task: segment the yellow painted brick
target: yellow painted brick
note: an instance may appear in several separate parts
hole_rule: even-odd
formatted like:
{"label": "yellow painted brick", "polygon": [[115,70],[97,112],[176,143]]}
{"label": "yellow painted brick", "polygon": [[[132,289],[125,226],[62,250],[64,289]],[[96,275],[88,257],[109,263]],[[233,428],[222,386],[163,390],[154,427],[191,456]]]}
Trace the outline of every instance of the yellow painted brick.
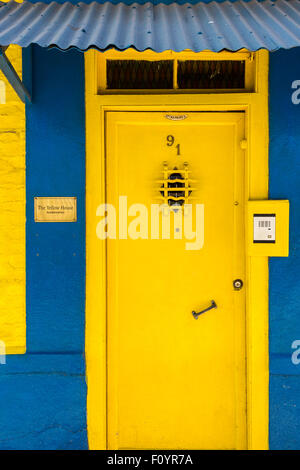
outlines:
{"label": "yellow painted brick", "polygon": [[[22,157],[21,157],[20,152],[22,152],[23,148],[24,147],[20,145],[20,141],[15,144],[11,144],[10,146],[7,144],[0,145],[0,168],[3,161],[3,165],[7,165],[14,166],[14,162],[18,162]],[[22,168],[24,165],[24,160],[23,158],[23,163]],[[20,139],[18,140],[21,140],[21,136]]]}
{"label": "yellow painted brick", "polygon": [[[9,239],[9,243],[12,244],[17,245],[15,244],[20,243],[23,250],[23,243],[25,234],[25,230],[21,229],[20,230],[19,223],[18,225],[12,226],[11,226],[9,230],[5,226],[1,226],[0,235],[0,244],[2,247],[7,246],[7,242]],[[24,224],[25,222],[25,216],[24,218]]]}
{"label": "yellow painted brick", "polygon": [[[5,214],[0,217],[0,224],[2,221],[2,224],[6,223],[8,213],[9,215],[11,214],[16,216],[16,222],[19,221],[22,216],[22,212],[23,202],[18,202],[14,203],[10,203],[8,208],[0,203],[0,211]],[[13,230],[13,225],[12,228]]]}
{"label": "yellow painted brick", "polygon": [[[9,149],[7,145],[6,148],[7,152],[1,151],[1,148],[6,147],[0,145],[0,164],[1,166],[1,161],[5,161],[12,166],[23,167],[24,165],[24,160],[22,156],[21,158],[20,151],[22,151],[22,147],[19,144],[14,146],[14,151],[15,152],[11,153],[11,149]],[[20,159],[21,161],[21,166],[20,163]]]}
{"label": "yellow painted brick", "polygon": [[[21,213],[22,212],[23,214],[23,208],[25,192],[23,187],[19,187],[21,188],[16,188],[16,190],[12,192],[6,191],[0,191],[0,205],[3,211],[4,210],[5,210],[6,205],[10,203],[22,203]],[[0,233],[0,237],[1,239],[1,235]]]}
{"label": "yellow painted brick", "polygon": [[0,214],[0,226],[2,231],[3,227],[8,226],[11,228],[11,231],[16,229],[20,222],[25,220],[25,217],[22,208],[23,203],[15,203],[8,211],[7,209],[3,210],[4,214]]}
{"label": "yellow painted brick", "polygon": [[[24,269],[25,263],[25,259],[20,253],[20,257],[18,261],[19,265],[17,267],[16,262],[12,263],[8,263],[8,262],[5,263],[0,265],[0,284],[5,282],[3,281],[8,278],[12,279],[16,279],[14,280],[19,283],[22,281],[22,272]],[[2,254],[1,252],[1,256],[2,258]]]}
{"label": "yellow painted brick", "polygon": [[[24,303],[23,298],[22,300],[21,295],[24,291],[22,288],[21,279],[12,279],[10,284],[8,286],[0,280],[1,292],[2,290],[6,298],[7,299],[3,299],[2,291],[1,294],[0,300],[1,316],[1,324],[9,318],[13,318],[14,313],[14,309],[20,308]],[[4,313],[4,312],[6,312],[6,319]],[[15,321],[18,321],[17,317]]]}
{"label": "yellow painted brick", "polygon": [[1,128],[3,129],[7,129],[8,132],[15,132],[23,129],[24,125],[23,120],[18,115],[22,113],[9,112],[8,114],[4,114],[0,115],[1,123]]}
{"label": "yellow painted brick", "polygon": [[[1,104],[0,109],[0,116],[5,115],[12,115],[12,114],[16,117],[18,116],[22,121],[24,118],[24,106],[19,103],[15,102],[8,102],[4,104]],[[17,122],[14,124],[18,124]]]}
{"label": "yellow painted brick", "polygon": [[25,338],[23,333],[23,329],[24,315],[22,311],[24,309],[20,308],[16,310],[16,315],[21,320],[17,321],[13,318],[8,319],[8,321],[4,323],[2,329],[0,326],[0,336],[6,345],[6,354],[13,353],[12,348],[17,346],[21,347],[21,346],[25,347]]}
{"label": "yellow painted brick", "polygon": [[17,94],[11,86],[12,85],[8,85],[6,88],[6,101],[11,103],[17,105],[18,103],[19,98]]}
{"label": "yellow painted brick", "polygon": [[[21,254],[24,258],[25,260],[24,253],[23,245],[22,241],[22,237],[15,238],[13,235],[10,238],[9,243],[4,244],[3,241],[3,237],[0,238],[2,244],[0,248],[0,252],[5,252],[7,255],[4,261],[4,259],[3,259],[1,264],[0,265],[0,269],[2,264],[3,264],[10,261],[9,255],[11,254],[19,255]],[[12,227],[12,232],[14,233],[15,232],[14,227]],[[12,240],[14,240],[14,243],[11,243]],[[24,233],[22,233],[22,236],[24,236]]]}
{"label": "yellow painted brick", "polygon": [[6,183],[2,185],[2,189],[8,190],[13,189],[13,185],[23,185],[24,183],[24,173],[21,168],[16,168],[10,165],[5,168],[0,168],[0,175],[6,175]]}
{"label": "yellow painted brick", "polygon": [[17,271],[19,268],[23,268],[24,270],[25,264],[25,260],[24,253],[19,253],[21,254],[15,253],[10,256],[9,257],[9,264],[10,266],[14,266],[16,269]]}
{"label": "yellow painted brick", "polygon": [[[25,339],[23,333],[23,329],[22,325],[23,321],[19,321],[18,323],[12,321],[2,325],[4,326],[2,330],[0,328],[0,335],[3,339],[2,340],[6,345],[6,354],[13,354],[19,352],[14,352],[13,348],[20,347],[21,345],[25,348]],[[21,317],[22,313],[21,309],[15,313]]]}
{"label": "yellow painted brick", "polygon": [[[0,144],[2,147],[2,145],[14,143],[16,142],[20,143],[19,140],[20,137],[17,125],[16,126],[14,129],[6,129],[8,128],[4,126],[1,128],[0,137]],[[2,123],[0,124],[1,126],[2,124]],[[1,146],[0,148],[1,151]]]}
{"label": "yellow painted brick", "polygon": [[[11,188],[8,188],[8,190],[5,190],[5,185],[0,192],[0,205],[2,201],[6,204],[5,210],[10,211],[9,206],[10,203],[20,202],[21,197],[22,199],[22,194],[24,194],[24,190],[23,190],[22,186],[16,187],[16,191],[13,191],[13,186],[11,182]],[[22,213],[23,211],[23,206],[21,209]],[[5,194],[2,193],[5,191]],[[24,202],[23,200],[23,204],[24,206]],[[1,218],[1,213],[0,216]]]}
{"label": "yellow painted brick", "polygon": [[[0,91],[5,87],[5,104],[0,100],[0,242],[0,339],[6,343],[6,353],[24,353],[26,348],[25,293],[25,107],[0,71],[0,78],[4,83]],[[21,48],[17,46],[10,46],[6,52],[15,69],[21,78],[22,70],[22,55]]]}
{"label": "yellow painted brick", "polygon": [[8,225],[12,227],[13,227],[15,223],[23,223],[24,218],[20,215],[7,212],[4,217],[1,217],[0,222],[0,228],[2,224],[3,225]]}
{"label": "yellow painted brick", "polygon": [[[14,68],[22,80],[22,52],[20,47],[18,46],[12,45],[11,47],[10,45],[6,51],[6,54],[8,58],[11,62]],[[8,102],[15,101],[17,104],[19,101],[19,99],[17,95],[11,86],[7,81],[4,75],[0,71],[0,80],[1,80],[5,83],[6,89],[6,101]],[[24,107],[24,104],[20,105]]]}

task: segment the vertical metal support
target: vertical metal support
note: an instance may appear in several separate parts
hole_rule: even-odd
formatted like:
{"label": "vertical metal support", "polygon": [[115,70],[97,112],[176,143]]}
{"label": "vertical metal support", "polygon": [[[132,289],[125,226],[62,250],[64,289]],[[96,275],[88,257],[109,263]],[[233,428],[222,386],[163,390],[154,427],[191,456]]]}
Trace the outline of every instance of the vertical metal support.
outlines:
{"label": "vertical metal support", "polygon": [[6,47],[0,46],[0,69],[3,73],[8,81],[11,85],[21,100],[25,103],[26,101],[31,102],[31,96],[30,94],[22,82],[19,77],[5,53]]}
{"label": "vertical metal support", "polygon": [[24,85],[28,91],[31,97],[31,102],[33,102],[33,91],[32,82],[33,78],[32,77],[33,73],[32,66],[32,56],[33,54],[32,45],[29,45],[29,46],[22,48],[22,81]]}

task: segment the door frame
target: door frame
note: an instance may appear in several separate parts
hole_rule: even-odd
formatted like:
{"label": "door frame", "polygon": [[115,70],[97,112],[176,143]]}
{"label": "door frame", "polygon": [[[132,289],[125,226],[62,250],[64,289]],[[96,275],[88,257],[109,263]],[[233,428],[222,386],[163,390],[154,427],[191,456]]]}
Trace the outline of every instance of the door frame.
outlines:
{"label": "door frame", "polygon": [[[245,140],[242,144],[245,151],[245,200],[268,200],[268,145],[269,141],[268,118],[268,51],[255,52],[255,88],[253,92],[181,94],[98,94],[97,73],[99,52],[92,50],[85,53],[86,111],[86,327],[85,336],[87,396],[87,422],[89,449],[107,449],[106,400],[106,276],[106,243],[96,237],[96,228],[98,221],[96,210],[99,205],[105,202],[105,113],[109,111],[171,111],[175,112],[240,111],[245,112]],[[269,286],[268,271],[268,257],[264,256],[249,257],[246,246],[246,271],[247,281],[246,304],[246,359],[247,381],[247,439],[248,449],[269,449],[269,383],[268,318],[269,314],[268,295]]]}

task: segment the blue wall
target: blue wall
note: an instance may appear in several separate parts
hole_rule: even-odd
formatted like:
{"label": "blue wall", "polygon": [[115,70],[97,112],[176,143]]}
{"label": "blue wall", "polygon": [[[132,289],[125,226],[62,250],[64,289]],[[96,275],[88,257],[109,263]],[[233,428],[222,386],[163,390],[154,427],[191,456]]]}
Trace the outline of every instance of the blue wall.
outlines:
{"label": "blue wall", "polygon": [[[27,199],[26,262],[27,290],[27,353],[23,356],[7,356],[7,365],[0,368],[0,398],[1,406],[0,449],[87,449],[86,420],[86,394],[84,352],[85,298],[85,115],[84,92],[84,55],[77,51],[63,52],[36,47],[32,48],[32,72],[33,104],[26,107]],[[35,196],[76,196],[78,205],[78,223],[34,223],[33,201]],[[30,64],[27,51],[24,55],[24,75],[28,77]]]}
{"label": "blue wall", "polygon": [[300,340],[300,238],[299,234],[300,226],[300,105],[294,105],[291,100],[291,85],[294,80],[300,80],[300,47],[289,51],[280,51],[270,54],[270,192],[270,199],[285,198],[290,200],[291,207],[290,240],[290,254],[289,258],[270,259],[270,410],[270,447],[274,449],[300,449],[300,365],[293,365],[291,359],[291,343],[295,340]]}

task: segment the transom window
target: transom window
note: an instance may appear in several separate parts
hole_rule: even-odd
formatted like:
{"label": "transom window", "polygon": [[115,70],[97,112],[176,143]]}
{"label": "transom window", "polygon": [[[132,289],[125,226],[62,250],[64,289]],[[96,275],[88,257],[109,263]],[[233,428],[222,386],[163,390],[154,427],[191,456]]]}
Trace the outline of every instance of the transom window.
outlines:
{"label": "transom window", "polygon": [[167,51],[163,53],[155,53],[151,51],[139,52],[131,50],[122,51],[110,50],[98,55],[98,87],[100,93],[128,93],[144,91],[150,93],[164,93],[227,92],[248,92],[255,91],[255,54],[245,51],[233,53],[229,52],[213,53],[209,52],[193,53],[189,51],[178,53]]}

